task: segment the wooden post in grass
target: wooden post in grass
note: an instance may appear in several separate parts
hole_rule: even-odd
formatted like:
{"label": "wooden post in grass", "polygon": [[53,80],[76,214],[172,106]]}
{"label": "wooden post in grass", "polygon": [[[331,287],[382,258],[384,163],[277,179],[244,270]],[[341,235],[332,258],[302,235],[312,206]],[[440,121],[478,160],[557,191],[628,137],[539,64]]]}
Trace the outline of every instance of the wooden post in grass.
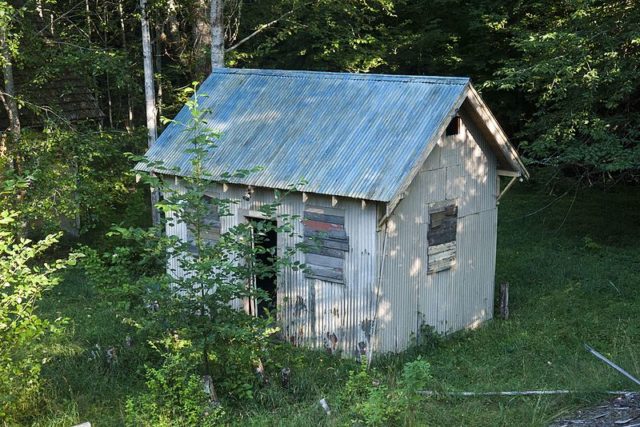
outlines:
{"label": "wooden post in grass", "polygon": [[282,386],[283,388],[287,388],[289,387],[291,371],[289,367],[283,367],[281,371],[281,378]]}
{"label": "wooden post in grass", "polygon": [[509,316],[509,284],[510,283],[506,282],[501,284],[500,291],[500,314],[503,320],[507,320]]}

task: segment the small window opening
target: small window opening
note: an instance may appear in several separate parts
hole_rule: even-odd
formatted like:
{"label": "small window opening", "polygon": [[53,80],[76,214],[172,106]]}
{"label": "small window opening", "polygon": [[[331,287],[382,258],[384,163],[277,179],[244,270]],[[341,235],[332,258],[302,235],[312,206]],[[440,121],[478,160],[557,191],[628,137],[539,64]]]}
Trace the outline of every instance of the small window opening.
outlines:
{"label": "small window opening", "polygon": [[345,258],[349,250],[349,239],[345,227],[345,211],[341,209],[315,206],[306,206],[304,213],[304,236],[305,242],[308,246],[305,251],[305,278],[316,279],[328,282],[344,284]]}
{"label": "small window opening", "polygon": [[446,136],[450,136],[459,134],[460,130],[460,116],[455,115],[452,119],[446,129]]}

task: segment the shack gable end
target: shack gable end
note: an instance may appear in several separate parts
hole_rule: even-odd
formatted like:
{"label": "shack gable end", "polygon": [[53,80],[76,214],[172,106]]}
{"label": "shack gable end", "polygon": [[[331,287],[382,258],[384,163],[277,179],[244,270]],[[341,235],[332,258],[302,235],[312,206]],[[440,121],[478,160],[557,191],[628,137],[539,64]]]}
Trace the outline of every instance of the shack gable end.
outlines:
{"label": "shack gable end", "polygon": [[[496,156],[471,117],[462,110],[458,134],[449,136],[443,133],[408,188],[405,195],[379,233],[379,247],[382,254],[382,271],[377,308],[377,333],[374,351],[386,352],[404,350],[423,324],[431,325],[439,332],[444,333],[475,326],[492,316],[497,218],[496,202],[499,188]],[[457,212],[455,245],[449,244],[444,245],[449,252],[454,245],[455,261],[450,268],[429,272],[430,257],[443,255],[429,254],[429,208],[434,206],[441,208],[455,205]]]}

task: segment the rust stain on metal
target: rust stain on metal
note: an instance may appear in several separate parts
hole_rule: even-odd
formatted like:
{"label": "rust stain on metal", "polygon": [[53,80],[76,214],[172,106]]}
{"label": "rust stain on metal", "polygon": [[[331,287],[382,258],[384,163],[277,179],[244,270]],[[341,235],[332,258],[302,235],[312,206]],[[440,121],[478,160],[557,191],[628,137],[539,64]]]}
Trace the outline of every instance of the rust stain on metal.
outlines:
{"label": "rust stain on metal", "polygon": [[296,298],[296,302],[294,306],[294,316],[299,318],[302,313],[302,312],[307,310],[307,307],[304,300],[301,296],[297,296]]}
{"label": "rust stain on metal", "polygon": [[337,347],[338,342],[338,338],[335,333],[333,333],[327,332],[324,341],[325,348],[329,354],[333,354],[335,351]]}
{"label": "rust stain on metal", "polygon": [[371,341],[371,335],[373,323],[369,318],[365,319],[361,322],[361,329],[365,335],[367,341]]}

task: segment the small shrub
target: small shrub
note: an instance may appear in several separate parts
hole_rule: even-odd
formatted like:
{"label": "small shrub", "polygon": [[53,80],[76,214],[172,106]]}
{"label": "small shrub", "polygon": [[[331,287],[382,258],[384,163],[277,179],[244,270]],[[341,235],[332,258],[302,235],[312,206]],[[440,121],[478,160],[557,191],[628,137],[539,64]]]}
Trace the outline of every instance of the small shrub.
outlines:
{"label": "small shrub", "polygon": [[429,363],[419,357],[417,359],[404,365],[400,378],[395,388],[381,382],[377,371],[367,369],[366,362],[362,363],[358,371],[350,371],[348,380],[339,397],[342,410],[349,412],[350,419],[353,424],[371,426],[393,425],[400,423],[402,417],[412,417],[421,399],[419,392],[426,387],[431,378],[430,367]]}
{"label": "small shrub", "polygon": [[39,377],[41,368],[45,361],[46,352],[39,345],[43,336],[56,332],[55,323],[40,318],[35,311],[43,293],[58,284],[57,272],[74,262],[76,255],[66,260],[56,260],[51,263],[38,263],[38,258],[58,241],[60,234],[48,236],[40,241],[36,242],[16,236],[15,221],[19,214],[3,210],[0,214],[0,411],[0,417],[6,424],[12,424],[22,416],[29,413],[29,409],[39,390],[40,384]]}
{"label": "small shrub", "polygon": [[435,350],[440,346],[443,340],[443,336],[436,331],[434,327],[425,323],[422,323],[417,334],[416,335],[413,340],[412,346],[408,351],[420,354]]}
{"label": "small shrub", "polygon": [[176,337],[165,340],[165,349],[161,350],[156,347],[161,352],[163,361],[158,368],[146,367],[146,389],[144,393],[127,401],[126,408],[127,425],[162,426],[210,426],[217,425],[220,419],[224,414],[221,408],[212,402],[210,395],[205,391],[202,375],[193,368],[199,365],[199,361],[195,360],[199,354],[191,350],[191,343]]}

